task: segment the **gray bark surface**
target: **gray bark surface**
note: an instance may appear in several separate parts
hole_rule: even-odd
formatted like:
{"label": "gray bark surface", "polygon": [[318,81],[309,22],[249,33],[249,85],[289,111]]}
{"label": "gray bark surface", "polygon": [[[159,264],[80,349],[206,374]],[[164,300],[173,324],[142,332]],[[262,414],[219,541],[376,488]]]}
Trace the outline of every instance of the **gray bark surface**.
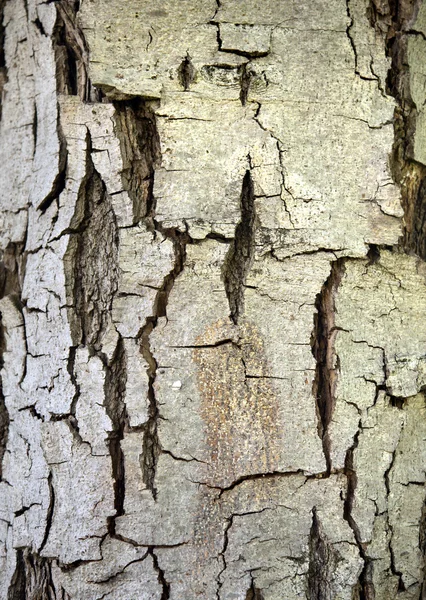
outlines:
{"label": "gray bark surface", "polygon": [[143,0],[2,0],[0,42],[0,251],[0,598],[7,600],[416,600],[425,596],[426,360],[426,4],[416,0],[167,0],[157,4]]}

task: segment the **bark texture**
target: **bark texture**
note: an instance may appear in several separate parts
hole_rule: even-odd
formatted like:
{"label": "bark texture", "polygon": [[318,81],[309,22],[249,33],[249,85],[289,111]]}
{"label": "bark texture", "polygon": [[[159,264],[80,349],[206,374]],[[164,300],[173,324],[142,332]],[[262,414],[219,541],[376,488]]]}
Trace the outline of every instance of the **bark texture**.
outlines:
{"label": "bark texture", "polygon": [[418,600],[425,595],[426,319],[426,5],[417,0],[166,0],[158,4],[144,0],[0,0],[3,24],[0,33],[1,142],[0,265],[0,597],[9,600]]}

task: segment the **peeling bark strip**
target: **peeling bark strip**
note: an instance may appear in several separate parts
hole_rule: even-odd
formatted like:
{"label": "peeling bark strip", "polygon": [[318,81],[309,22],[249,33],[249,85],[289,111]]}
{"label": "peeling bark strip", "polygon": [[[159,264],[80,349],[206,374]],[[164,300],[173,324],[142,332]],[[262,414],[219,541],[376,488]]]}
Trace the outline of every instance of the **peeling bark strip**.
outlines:
{"label": "peeling bark strip", "polygon": [[112,472],[114,480],[114,506],[116,511],[116,515],[110,522],[110,534],[115,535],[115,518],[124,514],[125,482],[125,469],[124,456],[121,447],[121,441],[124,436],[124,432],[125,428],[128,423],[128,417],[125,404],[123,400],[125,393],[127,374],[126,356],[122,338],[120,337],[118,341],[117,346],[110,364],[105,360],[106,375],[104,384],[105,402],[106,411],[112,422],[113,426],[113,430],[109,436],[109,448],[112,464]]}
{"label": "peeling bark strip", "polygon": [[59,93],[71,95],[78,95],[82,101],[101,101],[102,95],[99,90],[94,89],[88,76],[89,62],[89,51],[85,37],[77,22],[77,14],[79,10],[80,0],[60,0],[56,2],[57,12],[57,19],[53,36],[57,67],[57,84]]}
{"label": "peeling bark strip", "polygon": [[[410,67],[408,57],[408,48],[410,37],[422,34],[411,29],[422,4],[422,0],[399,0],[392,2],[388,0],[383,2],[372,0],[370,7],[370,17],[372,25],[385,39],[387,54],[393,62],[388,74],[387,92],[394,97],[398,105],[395,110],[394,127],[395,140],[391,160],[392,176],[401,187],[401,199],[405,215],[403,245],[408,252],[414,252],[423,259],[426,259],[426,165],[421,163],[414,150],[418,108],[413,100],[410,82]],[[412,69],[418,65],[411,65]]]}
{"label": "peeling bark strip", "polygon": [[360,554],[364,562],[364,566],[359,578],[358,585],[358,591],[362,600],[372,600],[375,598],[368,595],[371,588],[371,566],[370,561],[361,542],[359,528],[352,515],[355,493],[358,483],[357,471],[354,468],[354,455],[359,444],[359,438],[361,431],[362,423],[360,421],[358,430],[354,437],[353,443],[346,453],[345,464],[345,471],[347,479],[347,491],[344,506],[344,517],[354,533],[354,537],[358,546]]}
{"label": "peeling bark strip", "polygon": [[155,169],[160,163],[160,143],[154,114],[148,103],[136,98],[130,101],[115,101],[116,115],[115,119],[117,135],[120,141],[121,154],[123,162],[122,179],[124,189],[128,192],[133,204],[133,224],[137,223],[142,219],[153,214],[154,208],[153,190]]}
{"label": "peeling bark strip", "polygon": [[16,554],[16,567],[10,585],[8,592],[7,600],[27,600],[26,589],[26,573],[24,560],[23,555],[23,550],[19,549]]}
{"label": "peeling bark strip", "polygon": [[223,267],[223,278],[230,309],[230,316],[233,322],[237,325],[240,317],[244,310],[244,296],[246,279],[252,262],[253,256],[255,237],[255,227],[256,221],[254,187],[250,170],[247,170],[243,180],[241,196],[241,219],[235,230],[235,238],[227,254]]}
{"label": "peeling bark strip", "polygon": [[333,414],[335,399],[335,389],[338,365],[334,349],[334,344],[337,333],[335,326],[335,296],[344,273],[344,260],[339,260],[332,263],[330,274],[323,286],[321,291],[317,296],[315,304],[317,311],[314,317],[314,328],[312,333],[311,342],[312,353],[316,361],[316,367],[315,378],[313,382],[313,394],[317,404],[318,422],[318,433],[322,440],[324,454],[326,459],[327,471],[331,472],[330,443],[328,428]]}

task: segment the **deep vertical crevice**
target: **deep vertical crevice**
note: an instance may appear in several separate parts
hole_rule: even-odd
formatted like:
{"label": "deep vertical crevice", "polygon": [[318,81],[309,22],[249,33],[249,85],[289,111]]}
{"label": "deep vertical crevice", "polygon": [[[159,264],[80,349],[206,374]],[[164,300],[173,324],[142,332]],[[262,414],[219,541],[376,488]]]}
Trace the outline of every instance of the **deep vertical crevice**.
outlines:
{"label": "deep vertical crevice", "polygon": [[105,398],[104,403],[106,411],[113,425],[112,431],[109,435],[109,449],[111,457],[113,480],[114,478],[114,506],[116,513],[114,517],[109,521],[109,530],[110,534],[115,535],[115,518],[124,515],[125,483],[125,470],[124,455],[121,446],[121,442],[124,436],[124,432],[128,421],[128,417],[124,400],[127,377],[127,370],[126,357],[124,345],[122,338],[120,337],[115,351],[110,363],[103,357],[106,374],[104,385],[104,390]]}
{"label": "deep vertical crevice", "polygon": [[239,67],[240,87],[240,91],[239,98],[242,106],[245,106],[247,102],[251,83],[253,77],[253,73],[250,66],[250,63],[245,63]]}
{"label": "deep vertical crevice", "polygon": [[421,590],[419,598],[423,599],[426,598],[426,497],[423,503],[421,518],[419,530],[419,547],[422,553],[423,559],[423,580],[421,586]]}
{"label": "deep vertical crevice", "polygon": [[140,99],[136,98],[128,101],[115,102],[115,121],[116,133],[119,140],[123,164],[122,177],[123,188],[128,192],[133,204],[133,222],[136,223],[153,213],[153,189],[155,168],[160,164],[160,142],[154,113],[148,104]]}
{"label": "deep vertical crevice", "polygon": [[311,338],[312,353],[316,362],[316,369],[313,384],[313,395],[316,401],[318,420],[318,432],[322,441],[324,454],[326,460],[327,472],[330,473],[331,469],[330,442],[328,429],[333,413],[335,402],[335,390],[338,367],[338,358],[335,353],[334,344],[337,331],[335,325],[335,296],[344,273],[344,259],[339,259],[332,264],[330,274],[316,298],[315,306],[317,311],[314,317],[314,326]]}
{"label": "deep vertical crevice", "polygon": [[244,296],[246,279],[252,263],[254,251],[256,218],[254,187],[250,170],[247,170],[243,179],[240,203],[241,209],[241,219],[235,230],[235,237],[232,243],[225,259],[222,271],[222,275],[230,309],[230,317],[236,325],[240,317],[244,310]]}
{"label": "deep vertical crevice", "polygon": [[73,316],[74,326],[74,343],[89,347],[95,353],[101,351],[102,339],[108,325],[113,298],[117,290],[119,273],[118,264],[118,228],[110,197],[107,193],[105,185],[95,168],[91,156],[90,136],[88,134],[87,143],[86,174],[79,192],[78,200],[79,206],[76,212],[79,220],[73,224],[68,253],[73,267],[72,280],[69,285],[73,292],[73,305],[77,320]]}
{"label": "deep vertical crevice", "polygon": [[[1,377],[0,378],[0,481],[2,481],[2,467],[3,459],[6,449],[7,444],[10,420],[3,392]],[[3,354],[5,350],[5,341],[4,330],[0,315],[0,373],[3,366]]]}
{"label": "deep vertical crevice", "polygon": [[170,596],[170,584],[166,581],[164,572],[159,565],[158,558],[154,551],[154,547],[149,547],[148,554],[152,557],[154,569],[157,573],[159,583],[162,589],[160,600],[169,600]]}
{"label": "deep vertical crevice", "polygon": [[[398,591],[405,591],[405,587],[402,576],[402,572],[396,568],[394,551],[392,542],[393,542],[394,533],[392,525],[389,518],[389,512],[387,512],[387,524],[389,535],[388,547],[390,558],[390,570],[393,575],[398,578]],[[384,474],[384,478],[386,490],[387,501],[389,502],[389,498],[391,497],[391,488],[390,475],[395,462],[396,454],[396,449],[392,453],[392,458],[389,465]],[[422,525],[419,523],[419,527]],[[420,530],[419,535],[421,536]]]}
{"label": "deep vertical crevice", "polygon": [[188,234],[172,228],[165,228],[156,219],[156,203],[154,195],[154,185],[155,169],[159,166],[161,159],[159,135],[152,103],[139,98],[114,102],[116,134],[119,140],[123,165],[122,176],[123,188],[128,192],[133,204],[133,224],[144,222],[148,230],[160,239],[169,239],[173,245],[175,259],[173,269],[165,277],[156,295],[153,308],[153,314],[149,316],[138,334],[141,352],[147,365],[148,383],[148,420],[143,429],[144,434],[140,458],[140,463],[143,481],[152,494],[153,498],[157,499],[157,491],[155,483],[157,464],[161,449],[158,433],[158,424],[161,417],[155,391],[155,383],[157,375],[157,361],[151,350],[150,335],[157,325],[158,319],[167,316],[167,306],[170,293],[177,278],[184,268],[186,252],[186,245],[190,240]]}
{"label": "deep vertical crevice", "polygon": [[375,594],[374,586],[372,580],[373,561],[367,554],[361,539],[359,528],[352,515],[353,506],[358,480],[356,471],[354,467],[354,455],[359,443],[359,437],[362,431],[362,424],[359,420],[358,429],[355,435],[351,446],[347,451],[345,459],[345,473],[347,480],[347,486],[343,517],[347,522],[352,530],[356,542],[364,565],[359,578],[357,586],[357,591],[359,600],[374,600]]}
{"label": "deep vertical crevice", "polygon": [[340,558],[338,553],[333,549],[324,532],[318,516],[316,506],[312,511],[312,523],[309,538],[309,564],[307,580],[307,596],[308,600],[332,600],[335,596],[333,595],[332,582],[335,571]]}
{"label": "deep vertical crevice", "polygon": [[46,524],[44,537],[39,549],[40,554],[47,541],[51,527],[53,518],[55,503],[55,493],[52,480],[53,478],[52,472],[50,472],[48,477],[49,499],[49,504],[46,517]]}

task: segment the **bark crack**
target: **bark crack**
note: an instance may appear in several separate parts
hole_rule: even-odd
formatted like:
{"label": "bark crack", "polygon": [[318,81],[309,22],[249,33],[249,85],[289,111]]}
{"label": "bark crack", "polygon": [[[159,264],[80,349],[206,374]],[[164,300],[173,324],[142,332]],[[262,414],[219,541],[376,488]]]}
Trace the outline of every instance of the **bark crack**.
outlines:
{"label": "bark crack", "polygon": [[164,571],[161,568],[159,564],[158,558],[154,551],[154,547],[148,547],[148,554],[153,558],[153,564],[154,568],[157,573],[158,577],[158,581],[162,589],[162,593],[160,599],[161,600],[168,600],[170,597],[170,585],[166,580]]}
{"label": "bark crack", "polygon": [[307,595],[309,600],[332,600],[333,596],[332,583],[334,573],[339,560],[339,556],[328,540],[324,532],[318,516],[317,507],[312,508],[312,524],[309,537],[309,561],[308,576],[307,580],[308,584],[308,591]]}
{"label": "bark crack", "polygon": [[331,264],[330,274],[317,297],[315,304],[317,311],[314,317],[314,327],[311,338],[312,353],[316,362],[316,368],[312,391],[315,398],[318,418],[318,433],[322,441],[327,468],[327,472],[331,473],[332,465],[330,450],[330,440],[328,430],[335,404],[335,389],[339,365],[338,357],[335,352],[334,347],[335,339],[338,331],[335,325],[335,297],[342,278],[344,274],[344,259],[338,259]]}
{"label": "bark crack", "polygon": [[146,322],[139,334],[141,352],[147,364],[148,384],[149,418],[144,428],[143,449],[140,457],[143,481],[152,494],[155,501],[157,497],[157,490],[155,484],[155,478],[158,459],[162,451],[158,435],[158,422],[161,416],[155,392],[155,385],[158,364],[152,352],[150,342],[150,335],[157,325],[159,317],[167,317],[167,307],[169,295],[174,285],[176,279],[182,271],[184,267],[186,252],[186,245],[188,241],[188,236],[174,229],[165,229],[153,219],[152,220],[156,231],[173,242],[175,260],[173,269],[164,279],[162,284],[157,293],[154,303],[154,314],[147,318]]}

